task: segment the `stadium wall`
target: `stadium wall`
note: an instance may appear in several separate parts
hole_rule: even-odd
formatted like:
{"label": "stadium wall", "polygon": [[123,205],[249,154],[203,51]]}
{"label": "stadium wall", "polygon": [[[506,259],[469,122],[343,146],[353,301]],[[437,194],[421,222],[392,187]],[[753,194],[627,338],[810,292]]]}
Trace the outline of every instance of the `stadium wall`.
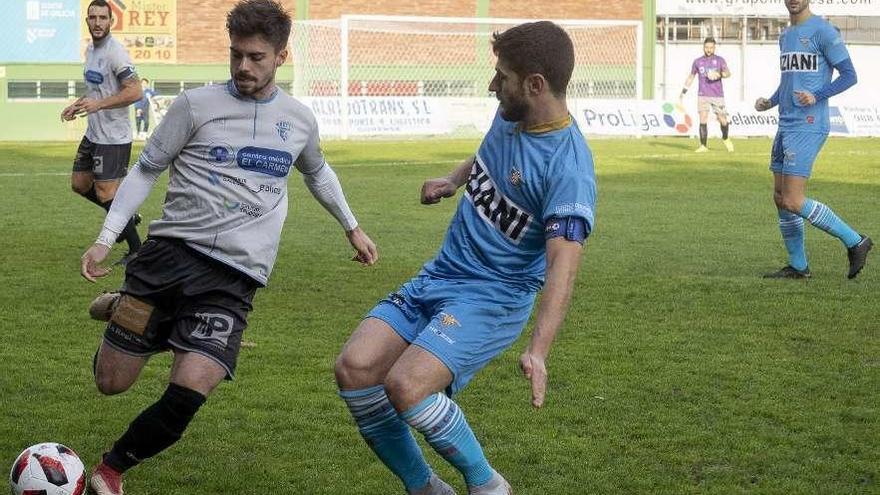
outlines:
{"label": "stadium wall", "polygon": [[[198,81],[225,80],[228,73],[226,46],[228,42],[225,26],[225,15],[237,0],[177,0],[177,65],[138,64],[138,74],[156,81]],[[7,82],[13,80],[81,81],[82,66],[78,63],[40,65],[23,63],[6,64],[0,51],[0,140],[42,140],[79,139],[84,129],[83,118],[71,123],[60,123],[59,114],[69,101],[59,99],[43,100],[8,99]],[[522,2],[515,0],[320,0],[280,0],[297,19],[334,19],[346,14],[418,15],[425,16],[535,18],[548,17],[547,6],[538,2]],[[638,20],[643,18],[643,0],[623,0],[616,2],[597,0],[559,0],[553,3],[552,18]],[[290,70],[279,70],[279,78],[289,78]],[[13,19],[0,20],[0,27],[6,22],[20,22]],[[83,22],[79,17],[68,22]]]}

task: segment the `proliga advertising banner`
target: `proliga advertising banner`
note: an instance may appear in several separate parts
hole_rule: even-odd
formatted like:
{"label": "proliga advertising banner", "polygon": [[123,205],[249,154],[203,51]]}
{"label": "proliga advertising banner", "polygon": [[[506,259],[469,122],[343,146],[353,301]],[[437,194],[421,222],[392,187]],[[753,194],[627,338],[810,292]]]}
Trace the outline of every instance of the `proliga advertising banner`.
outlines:
{"label": "proliga advertising banner", "polygon": [[343,125],[343,104],[347,103],[340,97],[305,97],[300,100],[312,109],[318,121],[321,134],[328,136],[357,135],[395,135],[444,134],[450,131],[447,106],[440,99],[434,98],[406,97],[352,97],[347,99],[348,126]]}
{"label": "proliga advertising banner", "polygon": [[[111,34],[125,46],[136,65],[140,63],[177,63],[177,0],[108,0],[114,17],[114,23],[111,28]],[[82,54],[91,37],[84,21],[80,18],[82,46]],[[80,0],[82,12],[85,13],[90,0]]]}
{"label": "proliga advertising banner", "polygon": [[[630,136],[693,136],[698,134],[699,117],[695,107],[696,103],[690,101],[683,103],[676,101],[648,100],[590,100],[582,99],[575,102],[575,115],[579,125],[586,135]],[[730,122],[730,134],[734,136],[769,136],[775,133],[778,122],[778,116],[775,109],[765,112],[757,112],[751,103],[737,102],[726,105]],[[710,121],[714,121],[714,116],[710,116]]]}
{"label": "proliga advertising banner", "polygon": [[36,63],[59,62],[75,62],[79,60],[76,43],[78,22],[80,18],[79,9],[79,0],[0,0],[0,62],[23,62]]}
{"label": "proliga advertising banner", "polygon": [[[342,97],[304,97],[298,99],[312,110],[318,120],[321,136],[328,138],[378,136],[454,135],[477,137],[484,135],[491,124],[498,102],[492,98],[354,97],[348,99],[348,126],[343,126]],[[630,137],[670,136],[697,137],[699,130],[699,119],[695,101],[631,100],[602,100],[581,99],[568,101],[569,109],[586,138],[609,136]],[[880,105],[829,105],[831,134],[839,136],[880,136]],[[776,134],[779,122],[776,108],[763,112],[755,111],[753,102],[728,102],[729,135],[733,137],[771,137]],[[159,121],[174,97],[157,96],[153,109],[154,119]],[[709,115],[709,135],[714,138],[721,135],[715,115]]]}
{"label": "proliga advertising banner", "polygon": [[[657,0],[657,16],[723,16],[728,15],[747,16],[782,17],[789,15],[783,0]],[[880,0],[814,0],[810,2],[810,9],[817,14],[827,16],[880,16]]]}
{"label": "proliga advertising banner", "polygon": [[[591,136],[698,136],[699,117],[696,108],[696,102],[690,100],[683,104],[678,102],[654,100],[576,100],[573,105],[569,102],[578,123],[585,135]],[[856,106],[832,104],[828,107],[832,135],[845,136],[880,136],[880,105],[870,104]],[[774,136],[779,124],[777,108],[762,112],[755,111],[753,102],[737,102],[729,102],[726,107],[730,124],[729,133],[733,137]],[[709,114],[709,136],[718,136],[720,132],[715,115]]]}
{"label": "proliga advertising banner", "polygon": [[581,130],[587,135],[606,135],[629,136],[649,135],[654,136],[690,136],[695,121],[693,116],[687,112],[686,108],[676,102],[671,102],[644,100],[576,100],[574,113]]}

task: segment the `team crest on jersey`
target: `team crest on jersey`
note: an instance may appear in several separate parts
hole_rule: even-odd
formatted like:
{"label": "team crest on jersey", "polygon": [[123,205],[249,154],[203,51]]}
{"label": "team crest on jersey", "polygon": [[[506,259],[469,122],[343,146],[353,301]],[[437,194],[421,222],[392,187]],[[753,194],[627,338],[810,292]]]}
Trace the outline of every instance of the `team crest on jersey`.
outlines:
{"label": "team crest on jersey", "polygon": [[292,124],[288,121],[280,121],[276,123],[276,129],[282,141],[286,141],[288,138],[292,130]]}
{"label": "team crest on jersey", "polygon": [[518,245],[532,220],[531,214],[502,194],[487,171],[478,159],[474,161],[473,167],[466,186],[466,195],[471,202],[479,216],[492,225],[513,243]]}
{"label": "team crest on jersey", "polygon": [[810,43],[810,39],[806,37],[800,37],[799,40],[803,47],[805,48],[809,47]]}
{"label": "team crest on jersey", "polygon": [[523,178],[521,171],[514,167],[509,178],[511,184],[517,187],[521,185]]}

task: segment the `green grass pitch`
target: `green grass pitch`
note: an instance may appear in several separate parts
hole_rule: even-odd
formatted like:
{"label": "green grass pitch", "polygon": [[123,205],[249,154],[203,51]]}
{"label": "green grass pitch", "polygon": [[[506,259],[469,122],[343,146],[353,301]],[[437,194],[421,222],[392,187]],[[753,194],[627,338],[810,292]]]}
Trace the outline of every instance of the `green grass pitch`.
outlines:
{"label": "green grass pitch", "polygon": [[[716,139],[711,154],[693,155],[694,141],[680,139],[592,140],[599,190],[596,230],[588,242],[569,315],[550,356],[548,401],[541,411],[530,408],[528,383],[518,375],[516,361],[529,333],[484,370],[457,398],[494,466],[511,481],[517,494],[824,494],[880,492],[880,401],[880,252],[875,252],[857,280],[846,280],[846,252],[837,240],[807,225],[807,247],[814,278],[806,282],[762,280],[759,275],[785,264],[768,168],[769,139],[738,140],[736,153],[727,154]],[[396,494],[403,489],[367,449],[335,391],[332,368],[336,354],[363,314],[379,299],[415,273],[437,249],[457,201],[430,207],[418,205],[421,181],[444,174],[476,149],[477,141],[325,142],[326,155],[338,172],[356,215],[380,248],[381,262],[371,269],[356,265],[340,228],[309,195],[298,177],[291,179],[291,205],[270,287],[258,292],[245,338],[257,345],[242,350],[236,381],[219,386],[178,444],[128,473],[125,492],[138,495],[249,494]],[[92,384],[91,359],[104,327],[88,318],[85,307],[100,290],[117,288],[123,275],[118,270],[95,286],[79,277],[79,257],[98,232],[104,212],[70,191],[68,176],[76,143],[7,144],[0,144],[0,458],[9,466],[23,447],[55,440],[74,448],[90,466],[138,412],[158,398],[167,380],[170,355],[156,356],[129,393],[101,397]],[[821,154],[807,191],[859,230],[880,239],[880,139],[830,139]],[[141,210],[148,221],[160,215],[164,177]],[[427,455],[437,472],[464,493],[461,479],[433,453]]]}

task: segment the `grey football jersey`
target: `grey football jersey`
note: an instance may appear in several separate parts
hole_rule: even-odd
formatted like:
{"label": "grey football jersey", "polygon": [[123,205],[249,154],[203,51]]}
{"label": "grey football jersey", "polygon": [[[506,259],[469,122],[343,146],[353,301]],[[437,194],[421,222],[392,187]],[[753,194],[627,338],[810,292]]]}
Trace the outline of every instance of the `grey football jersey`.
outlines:
{"label": "grey football jersey", "polygon": [[[119,41],[109,35],[96,46],[90,42],[86,51],[84,77],[87,90],[86,95],[91,98],[102,99],[117,94],[120,90],[122,80],[136,76],[135,69],[127,51]],[[114,109],[105,109],[88,115],[88,126],[85,136],[95,144],[126,144],[132,141],[130,117],[128,106]]]}
{"label": "grey football jersey", "polygon": [[239,95],[233,83],[224,83],[186,91],[177,97],[148,141],[139,161],[141,166],[160,170],[170,167],[169,182],[162,218],[151,223],[148,234],[182,239],[191,247],[236,269],[265,285],[275,261],[288,206],[287,180],[293,166],[305,174],[313,174],[326,164],[320,148],[317,121],[309,108],[278,89],[270,99],[258,101]]}

